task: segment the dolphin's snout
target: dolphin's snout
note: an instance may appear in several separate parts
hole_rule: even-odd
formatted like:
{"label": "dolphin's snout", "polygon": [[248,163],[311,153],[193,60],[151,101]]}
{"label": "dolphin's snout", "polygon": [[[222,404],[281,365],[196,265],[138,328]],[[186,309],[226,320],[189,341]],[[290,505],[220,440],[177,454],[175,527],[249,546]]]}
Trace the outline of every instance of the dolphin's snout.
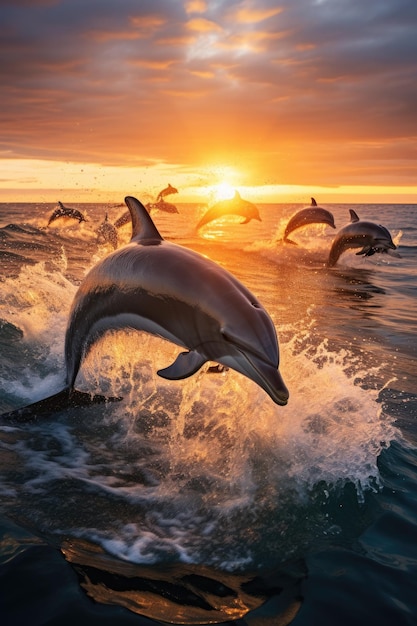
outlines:
{"label": "dolphin's snout", "polygon": [[287,404],[289,397],[289,392],[278,368],[267,362],[254,356],[253,354],[246,354],[247,361],[250,365],[250,371],[245,372],[252,380],[261,386],[276,404],[283,406]]}
{"label": "dolphin's snout", "polygon": [[270,391],[267,389],[265,389],[275,403],[281,406],[285,406],[288,402],[289,396],[289,392],[283,380],[279,371],[277,369],[277,383],[274,388]]}

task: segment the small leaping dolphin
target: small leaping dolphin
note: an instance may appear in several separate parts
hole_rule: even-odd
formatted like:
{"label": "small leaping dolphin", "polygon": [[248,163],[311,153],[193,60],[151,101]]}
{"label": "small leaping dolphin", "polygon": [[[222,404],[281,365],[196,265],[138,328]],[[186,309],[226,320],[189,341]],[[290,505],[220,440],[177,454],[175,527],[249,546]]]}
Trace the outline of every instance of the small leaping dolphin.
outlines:
{"label": "small leaping dolphin", "polygon": [[161,200],[162,200],[168,195],[170,195],[178,193],[178,189],[174,188],[169,182],[168,186],[160,191],[156,199],[156,203],[157,203]]}
{"label": "small leaping dolphin", "polygon": [[84,278],[74,298],[65,337],[66,387],[58,394],[3,416],[10,418],[25,419],[41,412],[51,412],[51,406],[58,401],[60,409],[66,401],[84,402],[86,394],[75,390],[75,382],[83,360],[94,343],[109,329],[134,328],[162,337],[186,349],[170,366],[157,372],[161,377],[173,380],[186,378],[198,371],[205,362],[212,361],[231,368],[253,380],[279,405],[286,405],[289,394],[279,372],[279,350],[275,328],[269,315],[253,294],[229,272],[212,261],[189,249],[163,240],[145,207],[135,197],[125,198],[132,220],[132,238],[130,243],[113,252],[96,264]]}
{"label": "small leaping dolphin", "polygon": [[104,222],[102,222],[97,230],[97,244],[102,245],[109,243],[113,246],[113,249],[116,249],[118,245],[118,235],[116,227],[108,220],[108,214],[106,213]]}
{"label": "small leaping dolphin", "polygon": [[204,215],[197,224],[197,230],[209,222],[224,216],[227,215],[236,215],[241,216],[245,219],[240,223],[244,224],[248,223],[251,219],[255,219],[261,221],[258,208],[252,203],[246,200],[242,199],[238,191],[236,190],[233,198],[221,201],[212,206]]}
{"label": "small leaping dolphin", "polygon": [[51,215],[48,222],[47,227],[53,222],[59,218],[69,218],[73,219],[78,220],[79,223],[87,221],[84,216],[79,210],[72,208],[64,206],[62,202],[58,201],[59,206]]}
{"label": "small leaping dolphin", "polygon": [[[396,246],[393,242],[389,231],[383,226],[372,222],[360,220],[357,214],[353,209],[349,209],[351,218],[351,222],[340,230],[333,241],[328,260],[328,266],[333,267],[344,252],[349,249],[362,248],[355,254],[360,255],[370,256],[376,253],[387,253],[391,250],[396,250]],[[398,253],[393,256],[399,256]]]}
{"label": "small leaping dolphin", "polygon": [[310,224],[319,223],[327,224],[333,228],[335,228],[334,216],[331,212],[318,206],[315,199],[312,196],[310,208],[309,206],[297,212],[289,221],[285,229],[284,236],[283,238],[285,242],[297,245],[294,241],[288,238],[288,235],[295,230]]}

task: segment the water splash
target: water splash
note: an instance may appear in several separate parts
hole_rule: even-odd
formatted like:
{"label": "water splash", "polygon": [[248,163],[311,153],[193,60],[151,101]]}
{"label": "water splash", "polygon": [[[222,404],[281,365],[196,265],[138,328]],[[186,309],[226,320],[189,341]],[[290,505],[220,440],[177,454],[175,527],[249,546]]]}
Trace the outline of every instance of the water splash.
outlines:
{"label": "water splash", "polygon": [[[333,531],[335,524],[325,511],[333,490],[354,484],[358,501],[379,485],[378,455],[398,434],[377,400],[384,383],[377,368],[369,368],[366,357],[347,348],[334,352],[326,341],[316,341],[312,317],[281,328],[281,367],[291,394],[287,407],[277,407],[257,385],[232,370],[212,375],[204,367],[197,375],[183,381],[165,381],[155,374],[173,360],[180,349],[155,337],[134,331],[107,333],[85,360],[77,385],[90,391],[123,396],[124,401],[111,406],[73,411],[34,427],[22,437],[8,433],[2,445],[13,469],[1,486],[3,494],[15,494],[8,504],[12,515],[19,501],[18,515],[45,531],[92,539],[119,558],[146,563],[174,560],[209,563],[229,570],[287,558],[300,552],[313,538]],[[34,282],[32,269],[8,284],[1,314],[25,331],[21,341],[27,356],[24,388],[14,390],[30,400],[57,384],[57,371],[62,365],[62,352],[67,313],[75,288],[59,271],[52,273],[39,264]],[[26,294],[27,287],[36,283],[36,292]],[[37,351],[28,350],[36,341]],[[44,289],[55,295],[47,298]]]}

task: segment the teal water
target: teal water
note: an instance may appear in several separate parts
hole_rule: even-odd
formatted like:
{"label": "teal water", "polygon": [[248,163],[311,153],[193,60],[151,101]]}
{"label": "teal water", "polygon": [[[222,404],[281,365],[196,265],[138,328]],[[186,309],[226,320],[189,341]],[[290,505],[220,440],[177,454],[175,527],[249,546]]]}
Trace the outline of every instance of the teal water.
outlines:
{"label": "teal water", "polygon": [[[229,269],[259,298],[276,324],[281,354],[280,369],[291,394],[287,407],[276,406],[256,384],[232,371],[213,375],[204,370],[184,381],[164,381],[155,372],[171,363],[179,349],[157,338],[131,331],[107,335],[87,359],[76,385],[89,391],[123,396],[123,402],[64,411],[30,425],[0,424],[0,613],[8,624],[88,624],[208,623],[321,625],[348,624],[415,624],[417,612],[417,512],[416,440],[417,392],[416,298],[417,205],[323,205],[335,215],[337,230],[319,224],[292,233],[297,247],[280,242],[286,223],[300,205],[260,205],[262,221],[241,225],[233,218],[211,223],[198,233],[193,229],[206,208],[178,204],[179,214],[153,213],[155,223],[165,238],[195,249]],[[76,290],[87,270],[112,249],[97,243],[96,232],[107,210],[113,221],[125,211],[121,206],[80,205],[89,221],[44,228],[55,205],[0,204],[0,408],[2,413],[58,391],[63,379],[63,343],[69,309]],[[361,218],[381,223],[390,230],[401,257],[379,254],[365,258],[346,251],[333,269],[325,264],[335,232],[349,221],[348,208],[354,208]],[[130,240],[128,224],[119,230],[119,245]]]}

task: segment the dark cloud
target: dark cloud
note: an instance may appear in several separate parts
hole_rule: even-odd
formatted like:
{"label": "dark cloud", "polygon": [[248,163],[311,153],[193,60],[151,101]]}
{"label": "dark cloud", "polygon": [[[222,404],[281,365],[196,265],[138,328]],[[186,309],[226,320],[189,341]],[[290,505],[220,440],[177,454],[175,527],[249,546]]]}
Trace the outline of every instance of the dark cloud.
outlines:
{"label": "dark cloud", "polygon": [[220,0],[216,2],[109,0],[29,1],[0,2],[0,77],[2,88],[0,148],[16,157],[63,159],[129,165],[160,160],[186,166],[203,164],[209,155],[248,161],[255,175],[274,176],[277,162],[287,179],[278,181],[300,183],[315,176],[316,184],[365,184],[382,179],[388,183],[414,184],[416,173],[415,154],[408,143],[417,137],[415,106],[417,95],[417,3],[413,0],[302,0]]}

